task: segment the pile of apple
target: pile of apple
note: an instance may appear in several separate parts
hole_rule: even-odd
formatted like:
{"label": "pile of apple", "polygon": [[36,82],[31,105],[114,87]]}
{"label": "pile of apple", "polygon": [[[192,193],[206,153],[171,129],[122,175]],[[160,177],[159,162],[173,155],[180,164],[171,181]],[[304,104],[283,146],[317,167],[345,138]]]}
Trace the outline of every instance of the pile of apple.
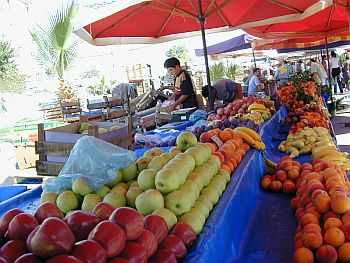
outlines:
{"label": "pile of apple", "polygon": [[18,209],[13,209],[4,214],[0,219],[0,263],[38,263],[42,262],[55,263],[97,263],[148,262],[178,262],[184,258],[188,249],[196,239],[196,234],[190,226],[183,222],[176,224],[168,235],[168,224],[161,216],[151,215],[144,217],[134,209],[125,207],[116,209],[106,203],[99,203],[92,212],[76,211],[64,219],[62,213],[54,203],[46,202],[39,207],[32,216]]}

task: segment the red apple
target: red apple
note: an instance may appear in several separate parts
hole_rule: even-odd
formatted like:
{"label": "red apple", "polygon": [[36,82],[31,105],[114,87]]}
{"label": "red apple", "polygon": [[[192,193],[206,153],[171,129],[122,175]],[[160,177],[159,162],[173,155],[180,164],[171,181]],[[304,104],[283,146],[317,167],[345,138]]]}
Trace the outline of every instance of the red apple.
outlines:
{"label": "red apple", "polygon": [[182,240],[178,237],[174,235],[168,235],[163,241],[160,245],[160,247],[159,248],[167,250],[169,250],[172,252],[173,252],[177,259],[182,260],[180,259],[184,258],[187,252],[186,247]]}
{"label": "red apple", "polygon": [[23,240],[25,241],[31,232],[39,225],[36,219],[31,215],[25,213],[21,213],[21,214],[16,215],[11,221],[8,227],[8,235],[10,239],[15,240]]}
{"label": "red apple", "polygon": [[174,227],[171,232],[171,235],[174,235],[178,237],[183,241],[187,248],[191,246],[196,239],[197,237],[195,232],[191,226],[184,222],[178,222]]}
{"label": "red apple", "polygon": [[71,230],[74,234],[76,238],[77,241],[80,241],[86,239],[91,231],[100,221],[98,217],[93,213],[92,212],[80,211],[76,211],[69,215],[67,219],[67,223]]}
{"label": "red apple", "polygon": [[131,241],[127,241],[124,249],[121,256],[128,259],[130,263],[146,263],[147,261],[147,253],[145,248],[139,244],[135,242]]}
{"label": "red apple", "polygon": [[70,253],[74,245],[75,241],[74,235],[67,225],[63,220],[53,217],[45,220],[39,227],[31,238],[30,246],[31,252],[38,256],[42,258],[47,258],[62,254],[66,254]]}
{"label": "red apple", "polygon": [[114,257],[116,258],[113,258],[107,261],[109,262],[106,263],[127,263],[131,262],[127,259],[119,257]]}
{"label": "red apple", "polygon": [[94,240],[102,246],[105,250],[108,258],[116,256],[122,252],[124,248],[126,239],[123,230],[117,225],[112,222],[108,221],[103,221],[98,224],[90,233],[88,239]]}
{"label": "red apple", "polygon": [[96,214],[101,220],[108,220],[111,215],[115,209],[112,205],[106,202],[99,202],[95,207],[92,212]]}
{"label": "red apple", "polygon": [[55,203],[47,202],[42,204],[37,208],[37,209],[34,214],[34,216],[39,223],[40,225],[46,218],[53,217],[59,218],[61,219],[63,218],[62,213]]}
{"label": "red apple", "polygon": [[153,255],[149,262],[152,263],[177,263],[177,259],[173,252],[169,251],[170,250],[159,249],[154,256]]}
{"label": "red apple", "polygon": [[135,241],[146,249],[147,257],[148,258],[152,256],[157,250],[158,245],[157,240],[153,233],[151,231],[147,230],[144,229],[141,234]]}
{"label": "red apple", "polygon": [[127,207],[120,207],[122,208],[117,208],[112,214],[109,220],[115,223],[121,227],[124,231],[126,236],[126,240],[134,240],[138,238],[141,234],[144,227],[143,222],[143,218],[141,214],[140,214],[134,209]]}
{"label": "red apple", "polygon": [[14,263],[43,263],[43,261],[39,258],[33,254],[32,253],[29,253],[25,254],[18,258],[17,259]]}
{"label": "red apple", "polygon": [[166,221],[161,217],[157,215],[149,215],[144,218],[144,228],[152,232],[156,238],[158,244],[167,236],[168,232],[168,227]]}
{"label": "red apple", "polygon": [[79,259],[76,258],[76,257],[68,255],[58,255],[60,256],[56,256],[46,261],[46,263],[85,263]]}
{"label": "red apple", "polygon": [[11,240],[1,247],[0,252],[1,257],[3,257],[7,262],[11,263],[15,262],[16,259],[25,254],[28,253],[25,242],[22,240]]}
{"label": "red apple", "polygon": [[29,235],[26,241],[26,246],[29,251],[32,251],[31,246],[31,242],[33,237],[38,230],[40,226],[40,225],[36,227]]}
{"label": "red apple", "polygon": [[3,215],[0,219],[0,228],[1,230],[0,232],[1,234],[3,230],[6,234],[6,232],[10,223],[15,216],[21,213],[23,213],[25,212],[19,209],[12,209],[10,210],[4,214]]}
{"label": "red apple", "polygon": [[75,244],[75,245],[71,254],[72,255],[81,260],[85,263],[105,263],[107,259],[106,252],[102,246],[100,244],[93,240],[84,240]]}

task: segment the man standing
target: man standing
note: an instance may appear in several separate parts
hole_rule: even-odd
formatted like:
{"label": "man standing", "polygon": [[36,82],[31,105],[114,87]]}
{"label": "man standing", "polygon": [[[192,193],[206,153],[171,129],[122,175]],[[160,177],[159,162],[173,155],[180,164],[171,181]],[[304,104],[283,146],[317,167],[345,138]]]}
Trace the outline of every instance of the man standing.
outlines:
{"label": "man standing", "polygon": [[255,68],[253,71],[253,75],[250,80],[249,83],[248,91],[248,95],[257,95],[261,88],[261,86],[259,78],[260,72],[259,73],[259,68]]}
{"label": "man standing", "polygon": [[310,72],[314,80],[322,85],[326,85],[327,77],[328,77],[326,71],[323,67],[321,63],[316,62],[316,60],[312,58],[308,64],[310,67]]}
{"label": "man standing", "polygon": [[274,77],[274,78],[279,86],[284,86],[288,85],[289,80],[290,76],[291,70],[289,66],[286,61],[283,61],[279,66],[276,71]]}
{"label": "man standing", "polygon": [[176,58],[173,57],[168,59],[164,63],[164,68],[171,74],[175,77],[175,85],[170,87],[166,87],[167,89],[171,89],[175,91],[174,96],[175,94],[175,103],[168,107],[168,111],[175,111],[176,107],[180,105],[184,108],[188,108],[197,107],[197,103],[196,96],[194,89],[194,85],[193,85],[191,77],[188,72],[182,69],[180,65],[180,61]]}
{"label": "man standing", "polygon": [[[243,93],[242,86],[239,84],[234,82],[234,81],[227,79],[222,79],[217,81],[212,85],[211,90],[211,97],[217,100],[223,100],[224,103],[228,103],[233,101],[237,99],[243,98]],[[202,88],[202,95],[206,98],[210,97],[209,96],[209,89],[208,85],[207,85]]]}

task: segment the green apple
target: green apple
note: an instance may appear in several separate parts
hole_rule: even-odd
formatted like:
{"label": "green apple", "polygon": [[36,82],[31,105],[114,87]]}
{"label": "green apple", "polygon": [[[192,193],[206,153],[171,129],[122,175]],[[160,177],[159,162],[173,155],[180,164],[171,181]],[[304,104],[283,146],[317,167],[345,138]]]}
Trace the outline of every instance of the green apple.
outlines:
{"label": "green apple", "polygon": [[114,187],[116,185],[120,182],[122,181],[122,174],[118,169],[115,174],[115,176],[114,180],[106,184],[106,186],[110,187]]}
{"label": "green apple", "polygon": [[127,192],[127,190],[123,187],[119,185],[117,185],[113,187],[110,191],[110,193],[114,193],[125,196]]}
{"label": "green apple", "polygon": [[211,171],[208,167],[201,165],[203,166],[196,167],[194,171],[196,173],[199,175],[202,181],[202,183],[203,187],[204,187],[208,186],[211,180]]}
{"label": "green apple", "polygon": [[167,164],[171,159],[172,161],[173,156],[170,154],[168,153],[164,153],[159,156],[167,160]]}
{"label": "green apple", "polygon": [[213,205],[211,201],[208,196],[204,195],[200,195],[197,200],[196,203],[199,202],[201,202],[204,203],[208,208],[210,212],[213,208]]}
{"label": "green apple", "polygon": [[155,178],[158,171],[154,169],[149,168],[144,170],[138,175],[137,182],[140,188],[144,191],[148,190],[149,189],[154,189],[156,188],[155,183]]}
{"label": "green apple", "polygon": [[170,169],[162,169],[161,171],[157,172],[155,179],[155,183],[156,189],[165,194],[174,191],[179,188],[179,180],[178,175],[176,170]]}
{"label": "green apple", "polygon": [[69,211],[66,213],[64,219],[65,217],[65,219],[69,217],[73,212],[77,211],[79,210],[73,210]]}
{"label": "green apple", "polygon": [[175,214],[171,211],[169,209],[163,208],[157,208],[152,214],[160,216],[166,221],[168,228],[169,232],[177,222],[177,218]]}
{"label": "green apple", "polygon": [[139,158],[136,162],[138,172],[140,173],[143,170],[147,168],[150,162],[153,158],[153,157],[144,156],[144,157]]}
{"label": "green apple", "polygon": [[184,184],[178,188],[178,191],[181,191],[187,194],[191,197],[191,207],[193,206],[199,195],[199,191],[200,192],[197,185],[193,181],[187,180],[186,180],[185,184]]}
{"label": "green apple", "polygon": [[138,212],[145,216],[150,214],[155,210],[159,208],[164,208],[164,202],[163,195],[158,191],[154,189],[150,189],[141,194],[137,196],[135,204]]}
{"label": "green apple", "polygon": [[157,154],[158,152],[158,156],[159,156],[164,153],[166,152],[162,149],[157,147],[155,147],[151,149],[156,152]]}
{"label": "green apple", "polygon": [[95,190],[95,194],[96,194],[103,198],[106,194],[108,194],[111,189],[109,187],[102,185],[104,186],[100,187],[96,192]]}
{"label": "green apple", "polygon": [[122,187],[126,190],[127,190],[129,189],[129,185],[126,183],[119,183],[115,186],[119,186]]}
{"label": "green apple", "polygon": [[154,157],[150,162],[147,168],[149,169],[153,169],[157,171],[159,171],[166,165],[167,161],[166,159],[160,156],[156,156],[158,157]]}
{"label": "green apple", "polygon": [[199,217],[204,225],[206,218],[202,211],[198,208],[194,207],[193,206],[189,212],[194,214],[197,215],[198,219]]}
{"label": "green apple", "polygon": [[67,189],[63,189],[59,190],[58,195],[59,195],[64,192],[73,190],[68,188]]}
{"label": "green apple", "polygon": [[183,132],[178,136],[176,140],[176,144],[182,152],[188,149],[197,145],[197,139],[195,135],[191,132]]}
{"label": "green apple", "polygon": [[207,162],[214,163],[216,166],[218,170],[221,166],[221,162],[220,159],[216,156],[215,155],[211,155]]}
{"label": "green apple", "polygon": [[174,159],[175,160],[179,160],[183,162],[183,166],[187,165],[186,166],[190,169],[188,170],[193,171],[196,165],[195,166],[195,161],[193,157],[190,154],[186,153],[180,153],[182,154],[178,154]]}
{"label": "green apple", "polygon": [[132,162],[130,165],[122,169],[121,168],[122,178],[123,182],[126,183],[131,180],[134,180],[137,176],[137,166],[135,162]]}
{"label": "green apple", "polygon": [[64,213],[66,213],[72,210],[74,210],[78,208],[79,203],[77,198],[75,194],[71,191],[66,191],[62,193],[57,197],[56,203],[59,209]]}
{"label": "green apple", "polygon": [[213,180],[216,178],[214,178],[210,185],[206,188],[209,188],[214,189],[214,190],[217,194],[219,197],[220,198],[224,190],[226,184],[226,180],[225,183],[225,185],[222,184],[222,181],[218,180]]}
{"label": "green apple", "polygon": [[139,187],[138,183],[137,182],[137,181],[133,182],[129,187],[129,189],[135,187]]}
{"label": "green apple", "polygon": [[160,152],[158,149],[160,148],[153,148],[153,149],[146,151],[143,156],[146,157],[153,157],[160,156],[163,152],[164,151]]}
{"label": "green apple", "polygon": [[88,130],[89,124],[87,123],[82,123],[79,129],[79,132],[80,134],[83,133],[83,132]]}
{"label": "green apple", "polygon": [[226,188],[226,183],[227,185],[226,179],[224,175],[217,175],[212,181],[210,185],[211,188],[213,184],[214,185],[221,188],[221,194]]}
{"label": "green apple", "polygon": [[206,143],[198,143],[199,148],[200,147],[205,151],[206,159],[207,161],[211,156],[211,147]]}
{"label": "green apple", "polygon": [[133,183],[137,182],[137,180],[132,180],[126,183],[126,184],[128,188],[127,191]]}
{"label": "green apple", "polygon": [[217,173],[218,171],[218,168],[214,160],[209,159],[209,160],[204,163],[203,166],[208,168],[210,171],[211,180]]}
{"label": "green apple", "polygon": [[187,178],[187,180],[191,180],[191,181],[195,182],[200,192],[203,188],[203,182],[200,175],[194,171],[192,172],[191,172]]}
{"label": "green apple", "polygon": [[195,146],[197,147],[193,147],[186,150],[185,153],[187,153],[191,155],[194,159],[195,161],[195,165],[198,166],[202,165],[206,160],[206,152],[201,148],[203,147]]}
{"label": "green apple", "polygon": [[[188,166],[186,166],[182,165],[182,161],[180,160],[172,160],[166,165],[165,165],[163,169],[172,170],[176,171],[178,176],[179,184],[182,185],[186,180],[190,172],[190,170]],[[178,168],[181,167],[181,169]]]}
{"label": "green apple", "polygon": [[131,187],[128,191],[126,195],[126,203],[128,207],[136,208],[135,203],[137,196],[144,192],[140,189],[141,188],[134,186],[136,187]]}
{"label": "green apple", "polygon": [[188,187],[191,192],[194,193],[195,197],[196,200],[199,197],[201,189],[199,187],[197,183],[198,182],[192,181],[194,180],[187,179],[184,185],[182,185]]}
{"label": "green apple", "polygon": [[205,188],[201,191],[201,195],[206,195],[212,203],[214,205],[218,202],[219,198],[219,193],[218,195],[217,190],[215,190],[210,187],[207,187]]}
{"label": "green apple", "polygon": [[177,147],[172,147],[168,152],[173,158],[178,154],[182,153],[182,151]]}
{"label": "green apple", "polygon": [[191,197],[187,194],[182,191],[174,191],[166,196],[165,201],[165,207],[173,212],[176,216],[180,216],[183,214],[188,212],[191,208]]}
{"label": "green apple", "polygon": [[124,195],[120,195],[116,193],[109,193],[103,198],[103,202],[106,202],[110,204],[115,208],[126,206],[126,199]]}
{"label": "green apple", "polygon": [[84,199],[81,208],[84,211],[92,211],[98,203],[102,202],[102,197],[96,194],[89,194],[84,197]]}
{"label": "green apple", "polygon": [[56,202],[58,195],[56,193],[50,192],[45,192],[41,195],[40,204],[42,204],[46,202],[56,203]]}
{"label": "green apple", "polygon": [[210,213],[210,211],[207,205],[202,201],[196,201],[196,203],[194,205],[192,209],[195,208],[201,209],[200,210],[203,215],[204,215],[205,219],[208,218],[208,217]]}
{"label": "green apple", "polygon": [[83,177],[79,177],[75,179],[72,185],[72,191],[77,194],[84,196],[88,194],[93,192],[93,190],[89,187],[85,181],[87,180],[82,178]]}
{"label": "green apple", "polygon": [[223,169],[219,169],[217,173],[217,175],[223,175],[225,178],[227,183],[230,181],[231,177],[229,173],[225,170]]}
{"label": "green apple", "polygon": [[196,233],[198,235],[202,231],[204,224],[201,219],[201,218],[198,217],[196,213],[190,212],[189,212],[185,214],[180,218],[180,222],[184,222],[190,225]]}

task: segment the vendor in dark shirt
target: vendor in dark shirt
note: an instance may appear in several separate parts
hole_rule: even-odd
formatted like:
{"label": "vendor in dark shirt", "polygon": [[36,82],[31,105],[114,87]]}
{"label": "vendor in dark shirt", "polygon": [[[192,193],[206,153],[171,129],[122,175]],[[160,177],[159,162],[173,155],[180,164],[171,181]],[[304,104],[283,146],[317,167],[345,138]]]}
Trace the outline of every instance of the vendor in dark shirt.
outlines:
{"label": "vendor in dark shirt", "polygon": [[[192,80],[188,72],[184,70],[180,67],[180,61],[176,58],[173,57],[166,60],[164,66],[168,71],[171,74],[175,77],[175,85],[169,88],[175,91],[175,103],[168,107],[168,111],[174,111],[179,104],[184,108],[188,108],[197,107],[197,103],[196,96],[193,85]],[[170,87],[165,87],[168,88]]]}
{"label": "vendor in dark shirt", "polygon": [[[223,79],[216,81],[212,86],[211,91],[211,95],[214,99],[219,100],[223,100],[224,103],[228,103],[234,101],[234,100],[243,98],[243,92],[242,87],[240,84],[228,79]],[[202,88],[202,96],[208,98],[209,96],[209,90],[208,85],[207,85]]]}

